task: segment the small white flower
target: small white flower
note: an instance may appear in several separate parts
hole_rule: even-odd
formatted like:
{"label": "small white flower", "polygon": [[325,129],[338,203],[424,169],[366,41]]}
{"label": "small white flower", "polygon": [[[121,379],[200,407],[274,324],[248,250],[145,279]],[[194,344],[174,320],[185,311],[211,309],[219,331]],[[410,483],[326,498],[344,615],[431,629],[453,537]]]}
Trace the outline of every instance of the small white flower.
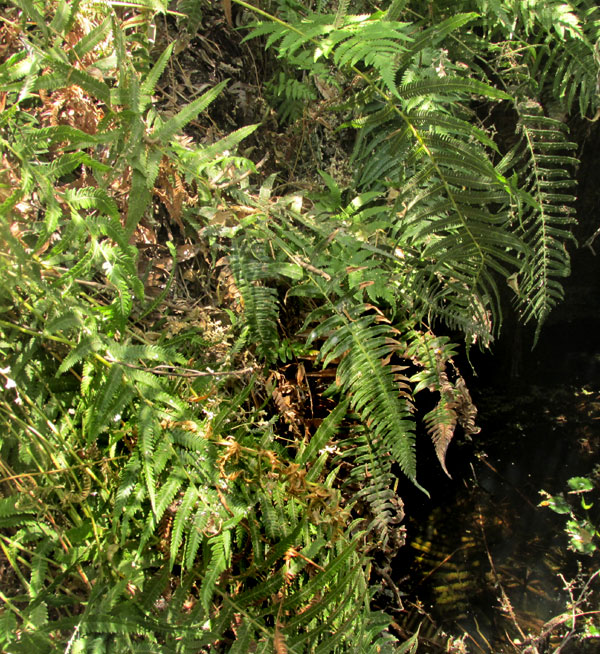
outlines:
{"label": "small white flower", "polygon": [[106,261],[102,264],[102,268],[108,276],[111,273],[114,267],[112,263],[108,261]]}
{"label": "small white flower", "polygon": [[116,423],[117,422],[121,420],[121,414],[116,414],[113,419]]}
{"label": "small white flower", "polygon": [[10,366],[5,367],[7,368],[0,368],[0,373],[6,375],[11,372]]}
{"label": "small white flower", "polygon": [[7,377],[6,383],[5,386],[6,389],[16,388],[16,384],[14,380],[10,378]]}

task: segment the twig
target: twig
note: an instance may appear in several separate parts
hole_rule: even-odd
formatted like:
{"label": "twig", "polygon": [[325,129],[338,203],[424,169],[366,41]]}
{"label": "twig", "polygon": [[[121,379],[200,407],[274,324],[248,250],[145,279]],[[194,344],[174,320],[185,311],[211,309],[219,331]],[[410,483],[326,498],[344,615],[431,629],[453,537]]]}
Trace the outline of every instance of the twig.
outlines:
{"label": "twig", "polygon": [[11,481],[24,478],[30,478],[43,475],[66,473],[76,469],[89,467],[102,464],[108,462],[127,458],[126,454],[113,457],[105,458],[96,461],[92,461],[67,467],[68,468],[58,468],[27,473],[21,473],[0,478],[0,483]]}
{"label": "twig", "polygon": [[592,245],[597,236],[600,235],[600,228],[598,228],[582,245],[581,247],[588,247],[591,251],[595,257],[596,253]]}
{"label": "twig", "polygon": [[196,369],[181,368],[168,364],[162,364],[152,368],[118,360],[108,356],[105,358],[111,363],[121,365],[133,369],[140,370],[157,375],[187,378],[192,378],[212,376],[216,377],[232,375],[237,376],[254,372],[254,367],[247,367],[242,369],[226,371],[214,371],[210,370],[204,371],[194,370]]}
{"label": "twig", "polygon": [[237,177],[227,182],[220,184],[209,184],[209,187],[214,190],[214,189],[223,190],[235,185],[242,181],[250,175],[257,171],[265,164],[269,157],[269,152],[254,166],[254,169],[249,169]]}
{"label": "twig", "polygon": [[395,596],[397,604],[397,609],[400,611],[404,611],[404,607],[400,591],[396,584],[391,577],[389,573],[390,569],[390,564],[382,568],[378,568],[376,571],[382,576],[388,585],[392,590]]}
{"label": "twig", "polygon": [[294,255],[290,255],[291,260],[298,265],[303,268],[309,271],[319,275],[327,281],[331,281],[331,276],[326,272],[315,267],[311,264],[302,260],[300,257]]}

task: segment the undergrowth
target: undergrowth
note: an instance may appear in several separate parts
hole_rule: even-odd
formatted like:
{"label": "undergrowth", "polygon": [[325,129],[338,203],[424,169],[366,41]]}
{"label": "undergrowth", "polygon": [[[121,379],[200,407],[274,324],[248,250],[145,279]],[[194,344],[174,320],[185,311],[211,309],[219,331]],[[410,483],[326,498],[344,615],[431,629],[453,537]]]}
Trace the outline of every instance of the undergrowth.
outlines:
{"label": "undergrowth", "polygon": [[[241,82],[222,73],[205,78],[185,100],[172,83],[178,58],[215,10],[204,2],[74,3],[17,0],[5,5],[0,31],[0,146],[1,390],[1,644],[6,652],[413,652],[419,635],[400,643],[390,615],[373,610],[373,555],[389,560],[404,541],[402,500],[397,491],[396,469],[418,487],[415,447],[420,396],[432,407],[421,420],[441,465],[457,428],[467,437],[477,434],[476,410],[454,358],[460,348],[488,347],[501,328],[503,286],[510,285],[521,319],[541,325],[562,295],[560,279],[568,274],[575,159],[563,113],[595,116],[598,12],[591,3],[542,3],[488,2],[434,3],[428,16],[418,15],[419,4],[395,0],[372,14],[366,3],[318,3],[268,2],[262,10],[242,1],[225,3],[222,30],[242,29],[247,53],[267,48],[262,120],[226,127],[216,108]],[[499,104],[513,111],[517,139],[508,145],[498,137],[489,117]],[[276,144],[298,145],[299,167],[286,166]],[[257,143],[275,139],[270,164],[252,158]]]}

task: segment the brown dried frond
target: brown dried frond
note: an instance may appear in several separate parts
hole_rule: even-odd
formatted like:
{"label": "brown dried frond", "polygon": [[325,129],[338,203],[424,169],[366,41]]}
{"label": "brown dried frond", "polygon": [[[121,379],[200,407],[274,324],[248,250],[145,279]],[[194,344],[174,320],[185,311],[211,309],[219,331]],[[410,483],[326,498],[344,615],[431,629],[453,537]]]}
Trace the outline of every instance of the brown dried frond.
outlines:
{"label": "brown dried frond", "polygon": [[221,269],[218,274],[217,279],[217,295],[218,303],[231,308],[238,314],[243,310],[243,300],[240,292],[235,282],[234,276],[229,265],[229,261],[227,257],[223,257],[216,262],[215,267],[220,267]]}
{"label": "brown dried frond", "polygon": [[274,650],[276,654],[287,654],[288,650],[286,644],[285,636],[280,629],[280,625],[277,621],[275,628],[275,631],[273,641]]}
{"label": "brown dried frond", "polygon": [[464,379],[460,375],[455,384],[456,409],[459,423],[467,436],[478,434],[482,429],[475,424],[477,413],[477,409],[472,400]]}
{"label": "brown dried frond", "polygon": [[[306,408],[306,399],[310,397],[310,391],[307,384],[305,371],[303,366],[298,366],[295,376],[294,381],[290,381],[282,372],[273,372],[269,379],[269,383],[276,382],[276,386],[272,393],[272,397],[279,413],[288,426],[288,431],[299,437],[303,435],[299,427],[302,425],[307,435],[309,427],[309,421],[304,417],[307,413]],[[287,370],[291,366],[285,366],[282,370]]]}
{"label": "brown dried frond", "polygon": [[179,502],[174,502],[168,506],[160,521],[158,528],[158,535],[160,539],[158,544],[158,548],[161,552],[166,553],[170,550],[170,540],[173,522],[179,506]]}
{"label": "brown dried frond", "polygon": [[95,134],[99,123],[105,115],[96,101],[78,86],[73,85],[61,88],[51,93],[41,90],[38,95],[42,101],[42,107],[39,114],[43,123],[49,126],[68,125],[79,129],[88,134]]}
{"label": "brown dried frond", "polygon": [[176,223],[182,234],[186,232],[182,220],[183,209],[184,205],[191,205],[196,200],[191,197],[186,188],[181,177],[172,164],[164,157],[160,165],[159,174],[154,189],[154,193],[160,200],[166,208],[170,218]]}

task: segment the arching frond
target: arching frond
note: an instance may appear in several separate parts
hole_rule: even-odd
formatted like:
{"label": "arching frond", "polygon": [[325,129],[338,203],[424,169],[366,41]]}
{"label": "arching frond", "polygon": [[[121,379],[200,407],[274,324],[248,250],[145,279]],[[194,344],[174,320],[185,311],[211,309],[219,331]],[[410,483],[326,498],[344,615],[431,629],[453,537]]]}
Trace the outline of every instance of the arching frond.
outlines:
{"label": "arching frond", "polygon": [[560,121],[544,116],[539,104],[530,100],[518,104],[520,141],[502,163],[509,172],[514,169],[520,182],[518,204],[514,207],[517,224],[523,239],[531,248],[532,255],[527,258],[519,282],[520,305],[525,321],[535,319],[540,326],[563,295],[559,279],[568,276],[570,269],[569,257],[565,244],[573,238],[568,228],[574,221],[572,204],[575,198],[569,191],[575,184],[573,172],[579,161],[570,154],[576,146],[567,139],[568,128]]}

